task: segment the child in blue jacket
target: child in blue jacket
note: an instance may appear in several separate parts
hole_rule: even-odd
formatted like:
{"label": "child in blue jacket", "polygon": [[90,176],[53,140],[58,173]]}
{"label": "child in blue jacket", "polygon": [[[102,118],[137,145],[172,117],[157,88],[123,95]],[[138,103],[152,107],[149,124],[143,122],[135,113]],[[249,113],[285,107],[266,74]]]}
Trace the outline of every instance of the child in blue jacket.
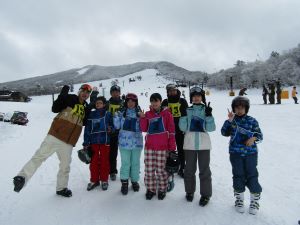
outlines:
{"label": "child in blue jacket", "polygon": [[248,98],[239,96],[233,99],[232,104],[232,111],[228,111],[228,120],[225,121],[221,130],[222,136],[230,136],[229,150],[230,156],[230,161],[232,166],[234,194],[236,198],[235,203],[235,207],[238,212],[243,213],[244,211],[244,197],[245,187],[247,186],[250,192],[250,201],[249,214],[256,214],[259,208],[259,200],[262,189],[258,181],[257,160],[258,156],[257,143],[263,140],[263,135],[256,119],[247,115],[250,107],[250,102]]}
{"label": "child in blue jacket", "polygon": [[141,153],[143,146],[143,138],[142,133],[140,129],[140,119],[139,117],[140,109],[138,105],[138,99],[136,95],[132,93],[128,93],[125,98],[125,102],[123,111],[116,113],[114,117],[114,125],[116,129],[120,129],[119,134],[119,146],[121,158],[121,163],[120,176],[122,185],[121,188],[121,193],[126,196],[128,192],[128,181],[130,177],[132,186],[134,192],[138,192],[140,187],[138,182],[140,177],[140,159]]}
{"label": "child in blue jacket", "polygon": [[113,129],[113,119],[110,112],[106,110],[106,98],[101,96],[96,99],[95,104],[95,110],[90,112],[84,132],[84,141],[83,145],[86,150],[90,146],[92,151],[92,155],[90,165],[90,182],[87,187],[88,192],[89,191],[100,185],[101,180],[101,186],[103,190],[108,190],[108,180],[110,169],[109,152],[110,154],[110,138],[109,134]]}
{"label": "child in blue jacket", "polygon": [[179,127],[185,133],[183,150],[184,149],[186,164],[184,176],[184,180],[186,195],[186,200],[191,202],[193,199],[196,186],[196,178],[195,174],[197,169],[197,160],[198,160],[200,183],[200,191],[201,197],[199,203],[200,206],[205,206],[209,201],[212,194],[212,187],[210,166],[210,159],[211,141],[208,132],[212,132],[216,129],[214,119],[212,115],[212,108],[210,107],[210,103],[206,106],[205,93],[200,87],[196,86],[190,90],[190,98],[193,105],[186,110],[186,115],[180,118]]}

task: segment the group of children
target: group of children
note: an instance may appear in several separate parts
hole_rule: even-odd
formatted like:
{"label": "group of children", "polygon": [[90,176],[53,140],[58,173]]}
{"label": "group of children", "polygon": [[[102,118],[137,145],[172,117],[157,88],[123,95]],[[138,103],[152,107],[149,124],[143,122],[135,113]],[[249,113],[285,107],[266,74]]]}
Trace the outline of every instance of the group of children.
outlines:
{"label": "group of children", "polygon": [[[169,190],[169,182],[170,175],[166,169],[171,156],[178,152],[180,167],[178,173],[184,180],[186,198],[189,202],[193,201],[196,184],[196,173],[198,160],[201,197],[199,203],[200,207],[207,205],[212,195],[212,187],[210,165],[210,159],[211,141],[208,133],[216,130],[211,104],[206,102],[205,93],[199,86],[193,87],[190,91],[190,99],[192,104],[189,108],[186,101],[180,97],[180,93],[176,86],[172,84],[167,86],[167,99],[163,101],[160,93],[153,93],[150,97],[150,109],[146,112],[139,107],[137,95],[132,93],[127,94],[123,103],[120,97],[120,88],[116,85],[112,86],[110,92],[112,96],[109,102],[103,97],[97,97],[95,102],[91,102],[95,109],[89,114],[84,133],[84,141],[83,145],[85,149],[91,148],[92,156],[90,167],[91,178],[86,190],[90,191],[101,184],[102,190],[107,190],[109,174],[113,181],[117,172],[116,165],[116,152],[111,152],[119,149],[121,157],[120,177],[121,183],[121,194],[127,195],[130,180],[134,192],[138,192],[140,187],[139,183],[140,175],[140,156],[144,147],[144,156],[145,170],[144,181],[146,189],[146,199],[151,200],[157,193],[158,199],[163,200]],[[262,133],[256,120],[248,115],[250,103],[247,98],[239,96],[232,101],[232,111],[228,111],[228,117],[221,130],[222,136],[231,136],[229,145],[230,161],[232,166],[235,206],[238,212],[244,212],[244,197],[245,187],[249,188],[251,195],[249,213],[255,214],[259,208],[259,200],[262,189],[258,181],[257,162],[257,143],[262,140]],[[146,132],[144,144],[142,132]]]}

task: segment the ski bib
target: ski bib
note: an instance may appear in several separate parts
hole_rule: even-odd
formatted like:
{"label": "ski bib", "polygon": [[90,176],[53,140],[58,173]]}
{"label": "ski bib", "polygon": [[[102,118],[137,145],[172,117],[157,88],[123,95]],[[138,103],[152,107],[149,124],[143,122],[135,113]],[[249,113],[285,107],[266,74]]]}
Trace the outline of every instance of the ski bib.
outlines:
{"label": "ski bib", "polygon": [[92,121],[92,125],[91,134],[93,134],[103,132],[107,132],[105,121],[105,117],[103,117],[99,119],[93,119]]}
{"label": "ski bib", "polygon": [[71,112],[73,113],[71,114],[78,116],[82,121],[85,115],[85,109],[83,105],[81,104],[75,104]]}
{"label": "ski bib", "polygon": [[122,129],[128,131],[137,132],[137,128],[136,126],[137,122],[137,118],[127,117],[126,117],[124,121]]}
{"label": "ski bib", "polygon": [[113,116],[120,108],[120,105],[110,104],[109,105],[109,113],[110,111]]}
{"label": "ski bib", "polygon": [[235,134],[231,140],[231,142],[235,142],[239,144],[245,144],[246,141],[252,137],[254,133],[239,126],[237,126],[236,129]]}
{"label": "ski bib", "polygon": [[182,105],[178,102],[176,103],[168,103],[168,108],[170,109],[173,116],[174,117],[181,117],[180,106]]}
{"label": "ski bib", "polygon": [[163,122],[162,117],[155,117],[157,118],[150,119],[149,122],[148,134],[157,134],[165,132],[165,130]]}
{"label": "ski bib", "polygon": [[190,127],[190,131],[193,132],[205,132],[204,125],[205,125],[205,121],[201,118],[197,116],[192,116]]}

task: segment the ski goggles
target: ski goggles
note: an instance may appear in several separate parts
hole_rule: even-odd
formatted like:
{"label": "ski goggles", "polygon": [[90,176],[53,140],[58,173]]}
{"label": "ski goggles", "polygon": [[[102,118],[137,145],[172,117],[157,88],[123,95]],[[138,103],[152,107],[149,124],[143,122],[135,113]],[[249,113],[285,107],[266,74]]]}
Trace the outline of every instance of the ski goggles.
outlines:
{"label": "ski goggles", "polygon": [[92,91],[92,87],[88,84],[84,84],[78,89],[82,91],[87,91],[89,93],[93,92]]}
{"label": "ski goggles", "polygon": [[136,94],[132,93],[128,93],[126,96],[126,99],[130,100],[129,99],[136,101],[138,100],[138,98]]}
{"label": "ski goggles", "polygon": [[191,94],[199,93],[203,93],[204,92],[203,89],[198,86],[196,86],[190,89],[190,91]]}

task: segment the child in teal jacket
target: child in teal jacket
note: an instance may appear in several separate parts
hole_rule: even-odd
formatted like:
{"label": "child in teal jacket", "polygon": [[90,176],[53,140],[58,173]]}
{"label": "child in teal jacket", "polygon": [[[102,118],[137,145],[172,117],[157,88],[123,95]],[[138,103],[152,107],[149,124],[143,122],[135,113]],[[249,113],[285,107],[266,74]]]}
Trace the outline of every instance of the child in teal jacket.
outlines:
{"label": "child in teal jacket", "polygon": [[185,133],[184,144],[183,148],[185,153],[186,165],[184,177],[186,196],[186,200],[191,202],[193,200],[196,184],[196,178],[195,174],[197,169],[197,158],[200,174],[200,191],[201,197],[199,203],[200,206],[205,206],[209,201],[212,194],[211,173],[209,163],[210,165],[210,155],[211,143],[209,135],[207,132],[211,132],[216,129],[214,119],[212,115],[212,108],[210,107],[210,103],[206,106],[205,97],[205,92],[199,87],[195,87],[190,90],[190,95],[193,105],[186,110],[186,116],[181,117],[179,123],[179,128]]}

